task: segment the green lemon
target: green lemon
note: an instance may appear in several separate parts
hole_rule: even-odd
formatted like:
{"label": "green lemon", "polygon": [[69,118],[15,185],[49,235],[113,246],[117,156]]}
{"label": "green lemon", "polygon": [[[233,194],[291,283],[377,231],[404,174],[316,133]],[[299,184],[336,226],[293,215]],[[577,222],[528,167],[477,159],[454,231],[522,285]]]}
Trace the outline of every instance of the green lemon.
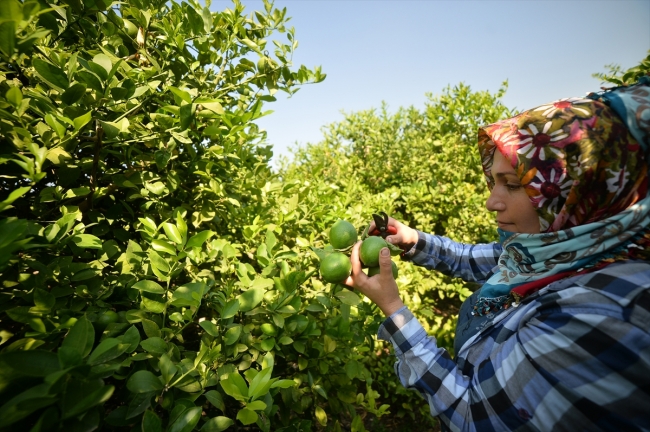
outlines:
{"label": "green lemon", "polygon": [[320,272],[322,277],[326,282],[335,283],[339,283],[345,280],[350,275],[351,269],[351,263],[349,258],[345,254],[338,252],[333,252],[323,259],[320,264]]}
{"label": "green lemon", "polygon": [[265,335],[270,336],[274,336],[278,333],[277,329],[273,324],[269,323],[265,323],[261,324],[260,329]]}
{"label": "green lemon", "polygon": [[111,310],[106,310],[103,314],[99,316],[95,322],[96,327],[100,330],[105,329],[109,324],[117,322],[120,316],[115,312]]}
{"label": "green lemon", "polygon": [[[367,273],[368,277],[371,277],[380,273],[380,267],[378,266],[376,267],[372,267],[368,269]],[[397,266],[395,262],[391,260],[391,263],[393,278],[396,279],[398,275],[398,270]]]}
{"label": "green lemon", "polygon": [[377,267],[379,264],[379,256],[381,249],[388,246],[387,242],[380,237],[376,236],[370,236],[365,239],[361,245],[360,250],[360,260],[368,267]]}
{"label": "green lemon", "polygon": [[351,246],[356,242],[358,237],[356,228],[349,222],[345,220],[338,220],[331,228],[329,232],[329,237],[330,243],[334,249],[345,249]]}

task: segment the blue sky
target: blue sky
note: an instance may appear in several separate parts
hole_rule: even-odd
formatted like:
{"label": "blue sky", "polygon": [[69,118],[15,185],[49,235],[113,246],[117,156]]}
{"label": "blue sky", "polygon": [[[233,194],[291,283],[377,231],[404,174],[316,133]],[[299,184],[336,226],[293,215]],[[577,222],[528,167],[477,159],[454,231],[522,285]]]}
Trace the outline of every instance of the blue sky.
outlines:
{"label": "blue sky", "polygon": [[[275,7],[286,7],[299,43],[292,62],[296,65],[321,66],[328,78],[320,84],[305,86],[290,99],[278,94],[278,101],[264,106],[275,112],[257,122],[268,132],[268,141],[273,144],[275,155],[289,155],[289,148],[298,144],[321,141],[321,126],[344,119],[342,113],[377,108],[384,100],[392,111],[403,106],[424,107],[425,93],[440,94],[446,86],[464,82],[476,90],[496,91],[504,80],[508,80],[509,88],[503,102],[511,108],[526,109],[564,97],[578,96],[599,89],[600,81],[591,77],[592,73],[605,71],[605,64],[615,63],[627,68],[638,64],[650,48],[650,0],[531,0],[483,1],[463,0],[450,1],[332,0],[276,0]],[[262,2],[257,0],[243,0],[247,13],[263,9]],[[213,0],[211,10],[221,10],[232,6],[230,1]]]}

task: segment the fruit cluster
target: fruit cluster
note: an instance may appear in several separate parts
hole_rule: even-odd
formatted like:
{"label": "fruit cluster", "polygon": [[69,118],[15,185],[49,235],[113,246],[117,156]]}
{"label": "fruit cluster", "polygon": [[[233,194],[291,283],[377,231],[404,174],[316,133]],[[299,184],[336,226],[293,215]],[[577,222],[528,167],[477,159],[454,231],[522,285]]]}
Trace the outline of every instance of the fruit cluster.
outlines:
{"label": "fruit cluster", "polygon": [[[349,256],[352,248],[359,238],[357,230],[354,225],[345,220],[339,220],[330,228],[329,235],[330,244],[323,249],[312,248],[320,258],[320,273],[323,280],[332,283],[343,283],[350,274],[352,267]],[[359,252],[359,257],[369,277],[379,274],[379,255],[382,248],[388,247],[392,254],[401,252],[399,249],[377,236],[368,236],[367,227],[361,237],[362,241]],[[391,261],[393,277],[397,277],[398,270],[395,262]]]}

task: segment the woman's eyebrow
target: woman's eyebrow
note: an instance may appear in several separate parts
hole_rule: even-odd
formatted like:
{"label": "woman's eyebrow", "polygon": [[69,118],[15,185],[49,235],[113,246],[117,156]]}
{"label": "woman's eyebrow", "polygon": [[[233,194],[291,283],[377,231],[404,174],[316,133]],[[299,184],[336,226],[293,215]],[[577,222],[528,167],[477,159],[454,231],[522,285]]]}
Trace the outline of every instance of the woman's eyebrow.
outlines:
{"label": "woman's eyebrow", "polygon": [[502,177],[511,176],[509,175],[515,176],[517,175],[516,172],[512,171],[507,171],[509,172],[501,172],[495,173],[493,172],[491,173],[493,177],[504,178]]}

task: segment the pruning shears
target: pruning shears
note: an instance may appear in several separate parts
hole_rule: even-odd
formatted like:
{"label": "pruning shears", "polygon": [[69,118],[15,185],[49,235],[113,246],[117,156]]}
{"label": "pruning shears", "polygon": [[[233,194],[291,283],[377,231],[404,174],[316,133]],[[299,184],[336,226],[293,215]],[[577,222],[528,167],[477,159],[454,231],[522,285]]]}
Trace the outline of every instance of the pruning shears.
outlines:
{"label": "pruning shears", "polygon": [[380,236],[385,239],[387,236],[392,235],[397,233],[397,229],[393,226],[389,226],[388,223],[389,217],[385,212],[381,212],[378,214],[372,214],[375,224],[375,229],[369,235],[376,235]]}

